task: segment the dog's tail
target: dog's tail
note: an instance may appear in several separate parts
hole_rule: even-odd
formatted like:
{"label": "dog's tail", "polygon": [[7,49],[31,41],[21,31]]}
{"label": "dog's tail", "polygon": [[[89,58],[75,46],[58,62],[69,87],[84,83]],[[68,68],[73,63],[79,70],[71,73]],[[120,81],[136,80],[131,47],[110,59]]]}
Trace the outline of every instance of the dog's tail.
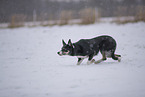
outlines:
{"label": "dog's tail", "polygon": [[121,55],[115,54],[116,57],[121,57]]}

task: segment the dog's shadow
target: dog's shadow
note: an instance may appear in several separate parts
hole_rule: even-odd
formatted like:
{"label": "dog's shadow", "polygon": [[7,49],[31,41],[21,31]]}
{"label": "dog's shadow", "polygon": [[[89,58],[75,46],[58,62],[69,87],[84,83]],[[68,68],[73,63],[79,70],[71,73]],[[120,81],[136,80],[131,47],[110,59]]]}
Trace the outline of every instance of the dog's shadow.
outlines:
{"label": "dog's shadow", "polygon": [[79,65],[76,66],[97,66],[106,65],[110,65],[119,64],[121,62],[102,62],[97,64],[93,63],[88,65],[88,64],[84,62],[85,63],[82,63]]}
{"label": "dog's shadow", "polygon": [[100,66],[103,65],[101,66],[105,65],[107,66],[108,64],[108,66],[111,65],[117,64],[116,65],[120,63],[121,62],[102,62],[97,64],[93,63],[88,65],[86,62],[82,62],[80,65],[74,64],[76,63],[72,64],[68,65],[69,64],[63,66],[69,66],[67,67],[73,66],[71,67],[82,66]]}
{"label": "dog's shadow", "polygon": [[102,62],[97,64],[93,63],[93,65],[108,65],[119,64],[121,62]]}

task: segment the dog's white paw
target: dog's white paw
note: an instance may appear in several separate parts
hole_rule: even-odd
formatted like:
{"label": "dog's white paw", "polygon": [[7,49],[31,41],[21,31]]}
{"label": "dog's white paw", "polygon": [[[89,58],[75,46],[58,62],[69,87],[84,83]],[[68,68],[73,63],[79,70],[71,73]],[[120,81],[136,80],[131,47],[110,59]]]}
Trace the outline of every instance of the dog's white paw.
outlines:
{"label": "dog's white paw", "polygon": [[96,64],[97,64],[101,63],[103,60],[102,59],[100,60],[93,62]]}
{"label": "dog's white paw", "polygon": [[121,57],[118,57],[118,62],[121,62]]}
{"label": "dog's white paw", "polygon": [[82,63],[78,62],[77,65],[80,65]]}
{"label": "dog's white paw", "polygon": [[92,61],[87,61],[88,66],[89,65],[95,62],[95,59],[90,60]]}
{"label": "dog's white paw", "polygon": [[101,63],[98,61],[93,62],[96,64]]}

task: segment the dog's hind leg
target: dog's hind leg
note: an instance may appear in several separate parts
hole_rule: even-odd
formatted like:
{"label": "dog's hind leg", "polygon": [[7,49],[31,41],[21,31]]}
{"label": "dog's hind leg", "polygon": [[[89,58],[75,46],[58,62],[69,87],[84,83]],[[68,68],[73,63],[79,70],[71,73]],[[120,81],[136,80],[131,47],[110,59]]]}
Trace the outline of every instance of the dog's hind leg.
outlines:
{"label": "dog's hind leg", "polygon": [[119,63],[121,60],[121,55],[119,55],[112,53],[112,57],[111,55],[112,59],[117,60],[118,60]]}
{"label": "dog's hind leg", "polygon": [[80,65],[84,59],[85,58],[78,58],[77,66],[78,65]]}
{"label": "dog's hind leg", "polygon": [[103,61],[107,60],[105,53],[106,52],[102,52],[102,54],[103,58],[99,60],[94,62],[96,64],[101,63]]}
{"label": "dog's hind leg", "polygon": [[117,57],[121,57],[121,55],[115,54],[113,54]]}

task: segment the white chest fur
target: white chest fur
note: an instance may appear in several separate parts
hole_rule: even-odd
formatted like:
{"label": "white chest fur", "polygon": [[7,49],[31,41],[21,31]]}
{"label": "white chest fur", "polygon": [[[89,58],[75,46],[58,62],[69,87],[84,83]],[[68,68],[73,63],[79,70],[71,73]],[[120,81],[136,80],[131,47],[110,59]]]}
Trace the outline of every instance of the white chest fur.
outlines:
{"label": "white chest fur", "polygon": [[77,58],[88,58],[88,56],[77,56]]}

